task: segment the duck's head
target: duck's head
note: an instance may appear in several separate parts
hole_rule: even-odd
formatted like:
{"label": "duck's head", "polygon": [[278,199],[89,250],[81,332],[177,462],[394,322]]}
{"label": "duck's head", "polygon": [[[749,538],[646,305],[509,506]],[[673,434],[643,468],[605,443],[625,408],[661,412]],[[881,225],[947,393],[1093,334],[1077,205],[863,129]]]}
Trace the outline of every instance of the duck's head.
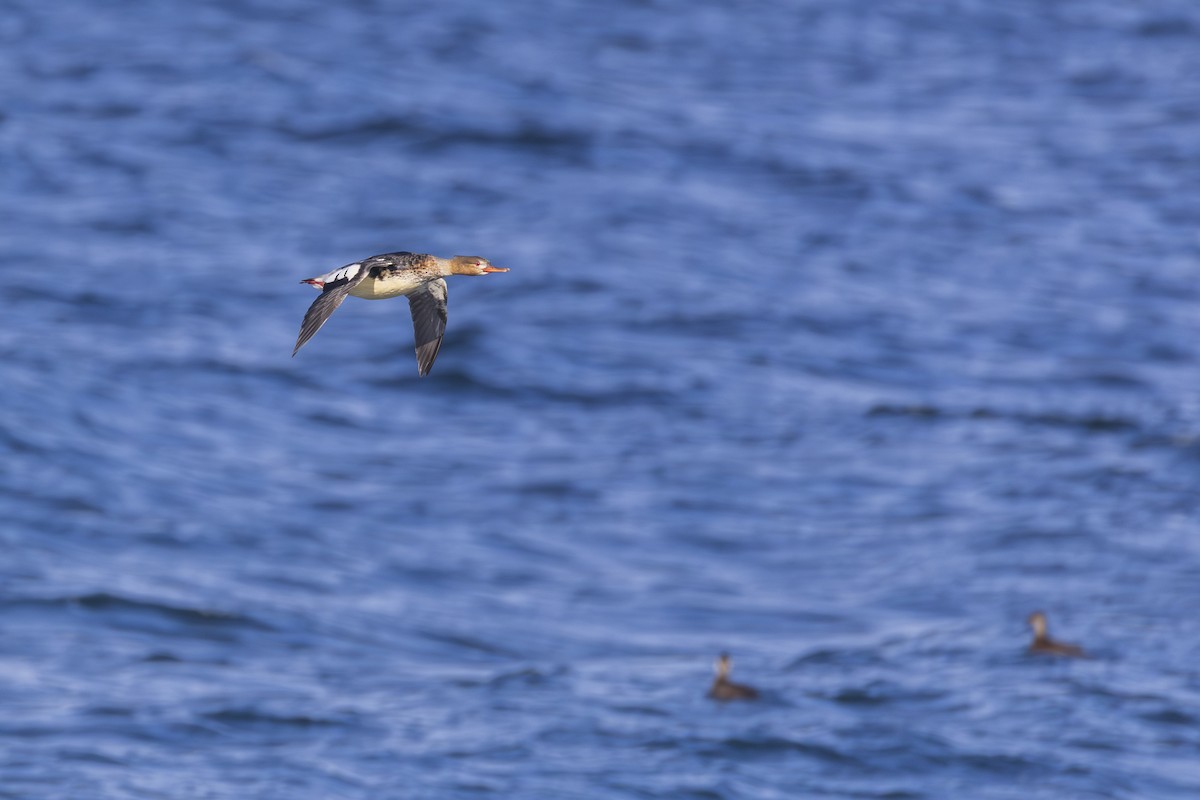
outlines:
{"label": "duck's head", "polygon": [[1045,613],[1041,611],[1034,611],[1028,616],[1027,621],[1032,628],[1036,638],[1042,638],[1046,635],[1047,625]]}
{"label": "duck's head", "polygon": [[718,657],[714,665],[716,676],[718,680],[723,680],[727,678],[731,669],[731,655],[727,652],[722,652]]}
{"label": "duck's head", "polygon": [[455,256],[450,261],[451,273],[463,275],[482,275],[491,273],[508,272],[508,268],[500,268],[492,266],[488,260],[481,257],[471,256]]}

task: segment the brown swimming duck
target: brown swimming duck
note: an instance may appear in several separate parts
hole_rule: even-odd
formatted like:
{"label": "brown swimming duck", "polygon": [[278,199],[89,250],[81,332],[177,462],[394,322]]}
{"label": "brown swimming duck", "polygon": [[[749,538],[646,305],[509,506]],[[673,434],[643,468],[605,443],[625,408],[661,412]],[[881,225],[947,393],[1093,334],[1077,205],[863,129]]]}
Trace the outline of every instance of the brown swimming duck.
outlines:
{"label": "brown swimming duck", "polygon": [[742,700],[753,700],[759,697],[758,691],[752,687],[732,682],[729,678],[731,667],[731,658],[727,652],[722,652],[715,665],[716,675],[707,696],[712,699],[721,701]]}
{"label": "brown swimming duck", "polygon": [[1047,630],[1047,623],[1045,614],[1039,610],[1029,614],[1028,621],[1033,630],[1034,637],[1028,648],[1029,652],[1070,657],[1086,657],[1083,649],[1077,645],[1057,641],[1049,637]]}

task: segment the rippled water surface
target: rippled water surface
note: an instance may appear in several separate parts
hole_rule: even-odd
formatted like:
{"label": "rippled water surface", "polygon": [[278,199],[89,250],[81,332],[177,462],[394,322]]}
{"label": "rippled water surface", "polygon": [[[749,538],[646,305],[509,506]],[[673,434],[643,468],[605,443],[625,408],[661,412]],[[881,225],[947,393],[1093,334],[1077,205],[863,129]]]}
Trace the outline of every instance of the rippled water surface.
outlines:
{"label": "rippled water surface", "polygon": [[[0,13],[0,273],[6,290],[0,344],[0,798],[1197,798],[1200,779],[1200,10],[1193,2],[702,2],[535,3],[105,2],[15,0]],[[450,329],[432,376],[418,380],[406,303],[349,301],[294,360],[288,356],[313,291],[297,281],[376,252],[483,254],[511,273],[450,280]],[[1027,613],[1046,609],[1053,633],[1088,647],[1090,660],[1054,660],[1025,654]],[[735,678],[759,687],[759,702],[721,705],[704,698],[717,652],[735,654]]]}

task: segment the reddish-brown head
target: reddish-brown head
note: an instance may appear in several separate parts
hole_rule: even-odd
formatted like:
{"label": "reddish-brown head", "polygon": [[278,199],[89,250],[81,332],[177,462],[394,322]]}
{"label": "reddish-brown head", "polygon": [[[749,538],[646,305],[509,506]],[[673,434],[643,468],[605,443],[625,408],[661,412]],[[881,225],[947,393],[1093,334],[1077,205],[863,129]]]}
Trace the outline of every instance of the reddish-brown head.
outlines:
{"label": "reddish-brown head", "polygon": [[455,256],[450,262],[452,274],[473,275],[479,275],[510,271],[506,268],[493,267],[488,260],[481,257],[471,256]]}

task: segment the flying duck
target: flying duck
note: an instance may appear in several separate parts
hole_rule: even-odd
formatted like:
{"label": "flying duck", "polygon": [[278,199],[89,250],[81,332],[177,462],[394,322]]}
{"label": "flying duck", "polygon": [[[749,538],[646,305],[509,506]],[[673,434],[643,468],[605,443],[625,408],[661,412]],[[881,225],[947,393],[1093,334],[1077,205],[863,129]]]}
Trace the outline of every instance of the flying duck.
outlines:
{"label": "flying duck", "polygon": [[306,312],[292,356],[317,332],[348,295],[366,299],[385,299],[403,295],[408,297],[415,333],[415,346],[419,375],[423,377],[429,373],[440,349],[447,322],[447,285],[444,278],[451,275],[480,275],[509,271],[491,265],[487,259],[473,256],[456,256],[449,258],[406,252],[393,252],[374,256],[344,266],[322,275],[300,281],[323,291]]}

